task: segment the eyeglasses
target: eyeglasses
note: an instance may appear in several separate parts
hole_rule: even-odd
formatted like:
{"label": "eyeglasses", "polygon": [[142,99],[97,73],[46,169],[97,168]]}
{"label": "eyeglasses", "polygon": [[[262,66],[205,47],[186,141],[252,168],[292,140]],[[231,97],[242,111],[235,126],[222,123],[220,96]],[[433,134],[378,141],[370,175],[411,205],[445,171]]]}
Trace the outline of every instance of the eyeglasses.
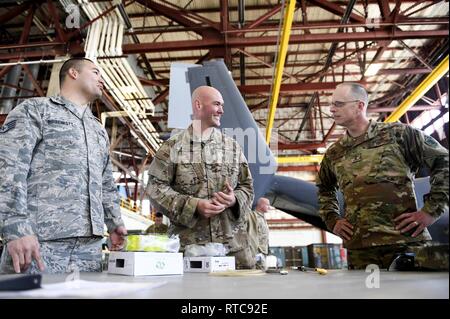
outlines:
{"label": "eyeglasses", "polygon": [[337,107],[338,108],[342,107],[346,104],[355,102],[359,102],[361,100],[353,100],[351,101],[335,101],[331,102],[331,106]]}

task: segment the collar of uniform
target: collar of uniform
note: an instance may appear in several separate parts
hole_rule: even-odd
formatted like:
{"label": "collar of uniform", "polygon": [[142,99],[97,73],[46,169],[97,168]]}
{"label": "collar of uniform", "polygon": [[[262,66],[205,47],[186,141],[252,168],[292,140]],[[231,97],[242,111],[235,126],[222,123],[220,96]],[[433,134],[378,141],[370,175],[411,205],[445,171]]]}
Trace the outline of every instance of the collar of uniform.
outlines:
{"label": "collar of uniform", "polygon": [[202,142],[206,144],[214,143],[221,140],[221,135],[218,129],[214,128],[213,128],[211,133],[208,139],[203,141],[201,141],[198,137],[193,134],[193,126],[192,124],[186,129],[184,137],[184,141],[190,144],[196,142]]}
{"label": "collar of uniform", "polygon": [[368,129],[366,134],[368,139],[371,139],[376,136],[378,129],[378,123],[376,122],[371,119],[368,121],[370,121]]}
{"label": "collar of uniform", "polygon": [[79,106],[77,106],[72,102],[60,95],[57,95],[50,98],[52,102],[61,105],[65,107],[72,113],[77,117],[82,120],[84,114],[88,114],[91,113],[89,107],[86,107],[85,113],[84,111],[83,113]]}
{"label": "collar of uniform", "polygon": [[375,136],[376,128],[376,122],[371,119],[370,118],[368,128],[365,133],[361,136],[354,138],[349,135],[347,130],[341,141],[341,145],[345,147],[350,147],[360,143],[365,140],[368,140]]}

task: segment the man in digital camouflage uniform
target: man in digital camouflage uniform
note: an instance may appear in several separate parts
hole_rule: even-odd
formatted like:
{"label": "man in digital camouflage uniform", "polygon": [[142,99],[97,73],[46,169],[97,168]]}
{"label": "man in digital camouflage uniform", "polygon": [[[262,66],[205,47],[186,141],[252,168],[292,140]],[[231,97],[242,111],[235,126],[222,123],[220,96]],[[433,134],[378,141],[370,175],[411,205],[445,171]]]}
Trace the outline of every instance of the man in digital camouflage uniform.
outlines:
{"label": "man in digital camouflage uniform", "polygon": [[266,220],[264,214],[268,212],[270,208],[270,201],[266,198],[262,197],[258,199],[255,209],[251,211],[248,215],[248,231],[250,243],[252,250],[254,256],[261,253],[261,254],[268,255],[269,243],[269,228]]}
{"label": "man in digital camouflage uniform", "polygon": [[[320,215],[330,231],[344,239],[344,245],[348,250],[349,269],[363,269],[369,264],[376,264],[381,268],[388,268],[396,255],[410,253],[415,256],[414,265],[416,269],[448,269],[448,245],[432,244],[430,235],[426,227],[434,223],[444,212],[448,204],[449,170],[448,151],[431,137],[410,126],[397,123],[378,123],[366,118],[368,99],[366,90],[358,84],[344,83],[338,85],[332,97],[331,111],[337,125],[341,125],[347,129],[346,135],[328,149],[323,159],[317,181],[319,192]],[[430,180],[431,190],[422,209],[418,208],[413,186],[414,175],[422,165],[428,167],[431,172]],[[340,216],[336,194],[338,188],[342,191],[345,201],[345,217]]]}
{"label": "man in digital camouflage uniform", "polygon": [[150,166],[148,191],[153,205],[170,219],[169,234],[180,234],[181,249],[190,244],[223,243],[230,251],[229,255],[235,256],[237,268],[253,268],[255,263],[248,242],[246,227],[246,215],[251,209],[253,197],[252,177],[246,160],[238,143],[233,139],[222,134],[218,129],[223,111],[223,99],[219,91],[211,87],[204,86],[196,89],[192,96],[193,122],[187,129],[173,136],[162,145],[156,154]]}
{"label": "man in digital camouflage uniform", "polygon": [[48,98],[34,98],[26,100],[11,111],[0,131],[0,218],[4,223],[1,236],[6,242],[0,265],[0,273],[21,272],[35,273],[41,271],[49,273],[61,273],[76,269],[80,271],[101,271],[101,245],[106,223],[114,249],[121,248],[126,232],[120,213],[118,195],[113,179],[109,153],[109,140],[105,130],[89,109],[88,104],[101,96],[103,84],[99,70],[93,62],[86,59],[75,58],[64,62],[60,72],[60,95]]}

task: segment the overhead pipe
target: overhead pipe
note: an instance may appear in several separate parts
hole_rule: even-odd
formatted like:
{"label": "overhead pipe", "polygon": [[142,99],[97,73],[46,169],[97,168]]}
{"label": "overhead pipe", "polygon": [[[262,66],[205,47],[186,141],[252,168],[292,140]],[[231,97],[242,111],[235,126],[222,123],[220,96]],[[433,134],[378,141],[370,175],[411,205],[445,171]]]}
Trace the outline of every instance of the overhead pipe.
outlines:
{"label": "overhead pipe", "polygon": [[67,60],[65,59],[54,59],[50,60],[44,60],[26,61],[18,61],[14,62],[0,63],[0,66],[6,66],[25,65],[46,64],[50,64],[64,62]]}
{"label": "overhead pipe", "polygon": [[411,95],[400,104],[385,120],[386,123],[391,122],[396,122],[421,98],[449,71],[449,56],[447,55],[439,64],[419,85],[411,94]]}
{"label": "overhead pipe", "polygon": [[284,66],[288,48],[289,42],[290,33],[295,9],[296,0],[288,0],[289,2],[285,13],[279,52],[278,59],[276,67],[274,84],[272,89],[271,100],[267,122],[266,135],[266,141],[269,145],[275,116],[276,108],[278,101],[282,79]]}

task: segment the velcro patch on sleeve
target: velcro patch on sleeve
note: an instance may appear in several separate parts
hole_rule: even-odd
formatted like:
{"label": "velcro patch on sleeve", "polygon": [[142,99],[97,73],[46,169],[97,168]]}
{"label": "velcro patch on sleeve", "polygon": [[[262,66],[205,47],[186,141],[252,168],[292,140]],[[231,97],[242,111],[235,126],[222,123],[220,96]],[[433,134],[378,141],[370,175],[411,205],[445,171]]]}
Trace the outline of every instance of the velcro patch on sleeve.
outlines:
{"label": "velcro patch on sleeve", "polygon": [[5,133],[10,130],[15,128],[17,120],[12,120],[5,124],[1,127],[0,128],[0,134],[3,133]]}

